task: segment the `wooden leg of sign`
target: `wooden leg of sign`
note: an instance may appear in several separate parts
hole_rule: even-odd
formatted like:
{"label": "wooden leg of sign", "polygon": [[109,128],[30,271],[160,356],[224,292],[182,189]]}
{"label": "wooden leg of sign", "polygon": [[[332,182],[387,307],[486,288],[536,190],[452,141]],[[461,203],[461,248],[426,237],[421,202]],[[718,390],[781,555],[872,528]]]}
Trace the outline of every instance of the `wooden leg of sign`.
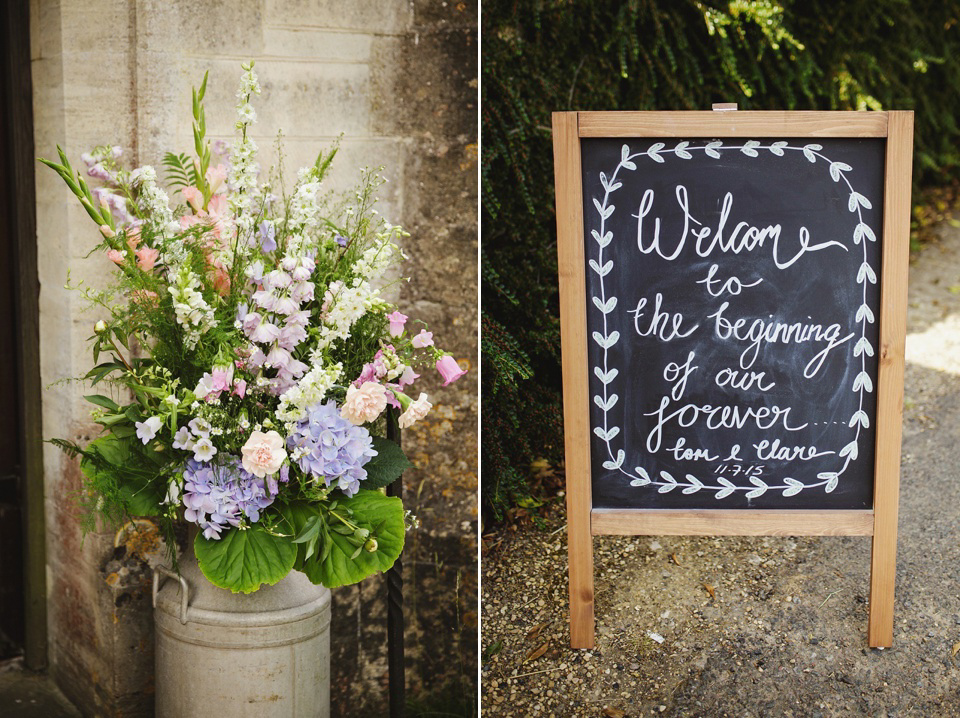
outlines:
{"label": "wooden leg of sign", "polygon": [[592,538],[589,520],[589,511],[585,517],[570,511],[568,498],[568,540],[571,648],[591,649],[595,646],[593,551]]}
{"label": "wooden leg of sign", "polygon": [[877,386],[877,425],[874,503],[875,520],[874,525],[868,641],[871,647],[888,647],[892,645],[900,464],[908,266],[913,124],[913,113],[896,111],[888,113],[882,269],[882,297],[880,323],[879,372]]}

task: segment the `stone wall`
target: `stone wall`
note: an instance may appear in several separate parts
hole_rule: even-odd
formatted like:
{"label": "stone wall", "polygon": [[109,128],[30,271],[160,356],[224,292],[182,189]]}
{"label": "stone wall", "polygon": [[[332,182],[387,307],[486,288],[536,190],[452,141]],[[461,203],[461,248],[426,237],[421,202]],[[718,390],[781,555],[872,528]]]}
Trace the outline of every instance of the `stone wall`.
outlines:
{"label": "stone wall", "polygon": [[[158,164],[163,150],[190,150],[190,89],[210,69],[207,98],[208,135],[231,138],[235,91],[242,61],[254,58],[261,83],[256,130],[265,168],[273,162],[275,132],[283,128],[288,176],[343,133],[342,148],[327,186],[340,190],[351,185],[359,167],[385,165],[381,212],[412,232],[405,246],[411,283],[402,287],[398,301],[407,314],[425,320],[444,346],[473,371],[450,388],[429,377],[420,382],[437,407],[428,421],[405,433],[404,444],[419,469],[405,475],[406,500],[423,521],[423,529],[410,535],[406,556],[408,693],[427,706],[473,690],[476,672],[476,544],[477,128],[476,5],[452,2],[290,0],[32,0],[31,17],[36,155],[51,158],[59,142],[78,166],[80,153],[100,143],[121,144],[129,164]],[[151,715],[152,700],[152,628],[147,575],[134,555],[106,528],[83,537],[73,494],[79,486],[78,468],[50,446],[45,453],[51,673],[68,696],[88,715]],[[55,174],[40,167],[37,174],[38,251],[40,267],[44,437],[91,438],[83,386],[55,381],[85,372],[91,360],[85,345],[96,316],[82,313],[78,295],[63,288],[67,277],[96,284],[106,267],[84,256],[97,242],[96,230]],[[386,679],[383,580],[376,576],[361,586],[335,591],[333,679],[334,715],[368,715],[384,706]]]}

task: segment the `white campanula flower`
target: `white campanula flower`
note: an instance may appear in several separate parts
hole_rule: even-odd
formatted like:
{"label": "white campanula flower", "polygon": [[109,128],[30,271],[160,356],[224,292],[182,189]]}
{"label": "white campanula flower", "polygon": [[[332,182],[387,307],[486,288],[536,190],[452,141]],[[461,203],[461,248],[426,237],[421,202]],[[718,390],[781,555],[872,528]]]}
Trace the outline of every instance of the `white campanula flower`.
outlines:
{"label": "white campanula flower", "polygon": [[173,408],[177,407],[181,402],[175,395],[171,394],[164,399],[164,403]]}
{"label": "white campanula flower", "polygon": [[174,449],[192,451],[195,442],[193,436],[188,428],[185,426],[179,429],[174,436],[174,440],[172,445]]}
{"label": "white campanula flower", "polygon": [[191,420],[188,424],[189,427],[194,436],[206,438],[209,437],[212,426],[207,420],[198,417]]}
{"label": "white campanula flower", "polygon": [[193,448],[195,460],[201,462],[209,462],[217,452],[217,448],[213,444],[209,438],[203,437],[196,441]]}
{"label": "white campanula flower", "polygon": [[162,426],[162,420],[158,417],[154,416],[149,418],[142,422],[135,422],[137,436],[142,442],[145,445],[154,438],[159,430]]}
{"label": "white campanula flower", "polygon": [[181,489],[180,485],[176,479],[172,479],[169,484],[166,496],[162,502],[163,504],[172,505],[179,505],[181,493]]}

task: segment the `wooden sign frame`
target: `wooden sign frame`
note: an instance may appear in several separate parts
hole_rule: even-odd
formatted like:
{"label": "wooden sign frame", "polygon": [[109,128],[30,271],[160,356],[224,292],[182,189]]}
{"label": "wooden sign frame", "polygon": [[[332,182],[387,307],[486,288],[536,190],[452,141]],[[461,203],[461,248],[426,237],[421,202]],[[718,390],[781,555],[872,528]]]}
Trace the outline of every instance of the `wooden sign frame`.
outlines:
{"label": "wooden sign frame", "polygon": [[[913,134],[913,112],[826,112],[714,111],[639,112],[559,112],[553,114],[566,466],[571,646],[584,649],[594,648],[593,535],[872,535],[872,550],[868,637],[870,647],[890,647],[893,639],[893,615],[900,471]],[[872,510],[775,510],[593,509],[592,502],[585,253],[581,159],[581,138],[621,138],[882,138],[886,139],[881,267],[874,498]]]}

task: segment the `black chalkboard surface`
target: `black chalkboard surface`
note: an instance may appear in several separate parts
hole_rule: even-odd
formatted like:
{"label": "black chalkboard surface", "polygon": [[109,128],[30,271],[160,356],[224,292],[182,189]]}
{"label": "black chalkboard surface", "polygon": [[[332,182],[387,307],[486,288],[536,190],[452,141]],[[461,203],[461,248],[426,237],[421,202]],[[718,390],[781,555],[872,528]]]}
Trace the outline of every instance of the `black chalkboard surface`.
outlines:
{"label": "black chalkboard surface", "polygon": [[865,509],[873,503],[879,295],[885,140],[777,138],[694,140],[583,138],[581,144],[585,246],[593,508],[788,508]]}

